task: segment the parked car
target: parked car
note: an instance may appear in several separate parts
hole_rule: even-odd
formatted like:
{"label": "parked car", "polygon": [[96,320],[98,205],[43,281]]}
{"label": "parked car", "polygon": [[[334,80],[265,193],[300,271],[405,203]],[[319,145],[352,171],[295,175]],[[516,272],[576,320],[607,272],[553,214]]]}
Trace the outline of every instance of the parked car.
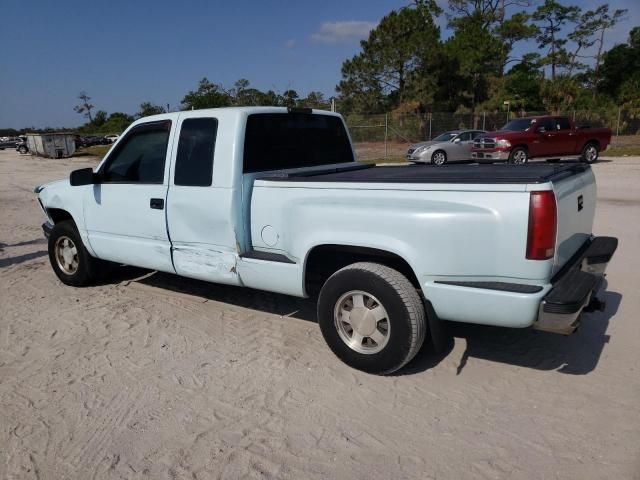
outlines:
{"label": "parked car", "polygon": [[21,154],[25,154],[29,153],[29,149],[26,136],[21,136],[15,146],[15,149]]}
{"label": "parked car", "polygon": [[108,135],[104,137],[109,143],[115,143],[119,137],[119,135],[115,134],[111,134],[113,135]]}
{"label": "parked car", "polygon": [[84,148],[96,145],[107,144],[109,142],[103,138],[105,137],[93,136],[76,136],[75,138],[76,148]]}
{"label": "parked car", "polygon": [[44,228],[52,268],[63,284],[85,286],[107,271],[109,263],[126,264],[213,282],[254,288],[301,297],[318,295],[318,323],[326,342],[336,355],[352,367],[381,375],[400,369],[417,353],[431,328],[438,328],[440,319],[517,328],[528,327],[568,334],[577,327],[582,310],[602,307],[595,297],[618,239],[592,236],[596,196],[595,178],[589,164],[537,164],[525,169],[504,165],[447,165],[440,168],[380,167],[358,163],[342,117],[337,113],[276,107],[244,107],[168,113],[136,120],[96,169],[74,170],[68,179],[34,188],[47,219]]}
{"label": "parked car", "polygon": [[539,116],[533,117],[518,118],[510,121],[499,131],[487,133],[475,139],[472,150],[472,158],[480,162],[507,161],[514,164],[525,164],[531,159],[554,159],[579,157],[582,162],[593,163],[597,161],[600,152],[607,148],[611,139],[611,130],[607,128],[578,127],[571,118],[559,116]]}
{"label": "parked car", "polygon": [[429,141],[422,142],[411,145],[408,150],[406,155],[406,159],[411,162],[418,163],[431,163],[435,165],[442,165],[450,161],[463,160],[467,160],[471,159],[471,149],[473,144],[473,140],[484,132],[483,130],[453,130],[442,134]]}
{"label": "parked car", "polygon": [[1,141],[0,142],[0,150],[3,150],[8,148],[11,149],[15,149],[20,142],[20,138],[18,137],[5,137],[5,139]]}

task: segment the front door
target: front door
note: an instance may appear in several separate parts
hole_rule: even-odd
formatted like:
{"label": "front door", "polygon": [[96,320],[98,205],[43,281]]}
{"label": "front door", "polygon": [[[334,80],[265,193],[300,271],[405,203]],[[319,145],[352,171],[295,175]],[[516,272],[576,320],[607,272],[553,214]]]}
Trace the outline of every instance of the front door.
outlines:
{"label": "front door", "polygon": [[121,263],[168,272],[174,272],[171,259],[170,241],[166,229],[165,205],[168,187],[167,176],[169,165],[168,154],[173,122],[166,120],[137,125],[126,133],[110,153],[98,172],[98,182],[88,189],[84,201],[84,217],[89,242],[98,258]]}
{"label": "front door", "polygon": [[464,132],[458,135],[455,140],[451,150],[453,154],[449,160],[470,160],[471,156],[471,148],[473,143],[472,136],[473,132]]}
{"label": "front door", "polygon": [[[534,132],[535,137],[530,148],[530,156],[537,157],[544,157],[556,155],[557,146],[556,143],[558,134],[555,121],[550,119],[543,119],[533,124]],[[539,129],[544,128],[544,131]]]}

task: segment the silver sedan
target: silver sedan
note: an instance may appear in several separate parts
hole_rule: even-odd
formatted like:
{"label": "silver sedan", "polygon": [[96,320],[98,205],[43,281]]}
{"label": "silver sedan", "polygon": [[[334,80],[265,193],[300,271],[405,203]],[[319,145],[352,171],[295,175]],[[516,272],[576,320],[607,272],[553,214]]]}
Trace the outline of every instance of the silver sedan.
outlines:
{"label": "silver sedan", "polygon": [[411,162],[420,163],[431,163],[435,165],[442,165],[448,161],[463,160],[467,160],[471,159],[471,149],[475,138],[485,132],[481,130],[453,130],[442,134],[436,137],[432,140],[411,145],[408,150],[406,155],[406,159]]}

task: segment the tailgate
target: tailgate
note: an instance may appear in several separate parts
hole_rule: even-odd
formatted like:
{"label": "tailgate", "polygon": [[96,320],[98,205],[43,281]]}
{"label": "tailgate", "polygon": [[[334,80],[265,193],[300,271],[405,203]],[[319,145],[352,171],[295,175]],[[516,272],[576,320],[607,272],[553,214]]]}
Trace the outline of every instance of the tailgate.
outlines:
{"label": "tailgate", "polygon": [[591,235],[596,203],[596,189],[595,178],[592,170],[588,169],[587,171],[553,182],[553,188],[556,196],[557,208],[557,224],[556,251],[554,259],[553,273],[557,272],[573,255]]}

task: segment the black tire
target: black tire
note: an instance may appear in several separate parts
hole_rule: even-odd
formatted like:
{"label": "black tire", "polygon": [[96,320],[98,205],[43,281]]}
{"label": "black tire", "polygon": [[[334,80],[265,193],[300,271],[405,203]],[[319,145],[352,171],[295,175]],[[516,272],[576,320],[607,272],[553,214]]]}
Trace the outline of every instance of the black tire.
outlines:
{"label": "black tire", "polygon": [[[392,268],[377,263],[361,262],[345,267],[335,273],[325,282],[318,299],[318,320],[323,337],[330,348],[344,363],[356,369],[375,374],[389,374],[403,367],[415,356],[424,342],[427,326],[425,309],[419,294],[407,278]],[[340,317],[336,315],[343,298],[352,292],[363,293],[372,301],[372,305],[381,304],[386,312],[386,320],[376,320],[373,329],[378,331],[383,327],[379,322],[386,322],[386,341],[372,347],[363,344],[368,343],[376,343],[367,337],[360,342],[360,348],[382,348],[375,353],[364,353],[357,351],[343,339],[339,324],[348,327],[347,322],[340,323]],[[355,300],[351,308],[355,308]]]}
{"label": "black tire", "polygon": [[598,144],[594,142],[590,142],[585,145],[582,151],[580,159],[583,162],[590,164],[597,162],[599,157],[599,148]]}
{"label": "black tire", "polygon": [[24,146],[20,146],[22,147],[19,147],[18,152],[22,154],[26,154],[28,152],[28,148]]}
{"label": "black tire", "polygon": [[437,150],[432,154],[431,159],[431,163],[434,165],[439,165],[437,166],[443,165],[447,163],[447,155],[445,151],[441,150]]}
{"label": "black tire", "polygon": [[511,151],[509,156],[509,160],[508,160],[510,164],[516,164],[520,165],[527,164],[529,160],[527,149],[523,147],[516,147]]}
{"label": "black tire", "polygon": [[[70,220],[66,220],[55,224],[48,239],[48,250],[50,262],[53,269],[57,276],[64,284],[77,287],[91,285],[99,276],[101,261],[90,256],[83,244],[74,222]],[[58,247],[58,242],[64,243],[66,238],[75,249],[74,262],[77,258],[77,266],[74,270],[71,266],[65,271],[63,261],[58,261],[56,252]]]}

